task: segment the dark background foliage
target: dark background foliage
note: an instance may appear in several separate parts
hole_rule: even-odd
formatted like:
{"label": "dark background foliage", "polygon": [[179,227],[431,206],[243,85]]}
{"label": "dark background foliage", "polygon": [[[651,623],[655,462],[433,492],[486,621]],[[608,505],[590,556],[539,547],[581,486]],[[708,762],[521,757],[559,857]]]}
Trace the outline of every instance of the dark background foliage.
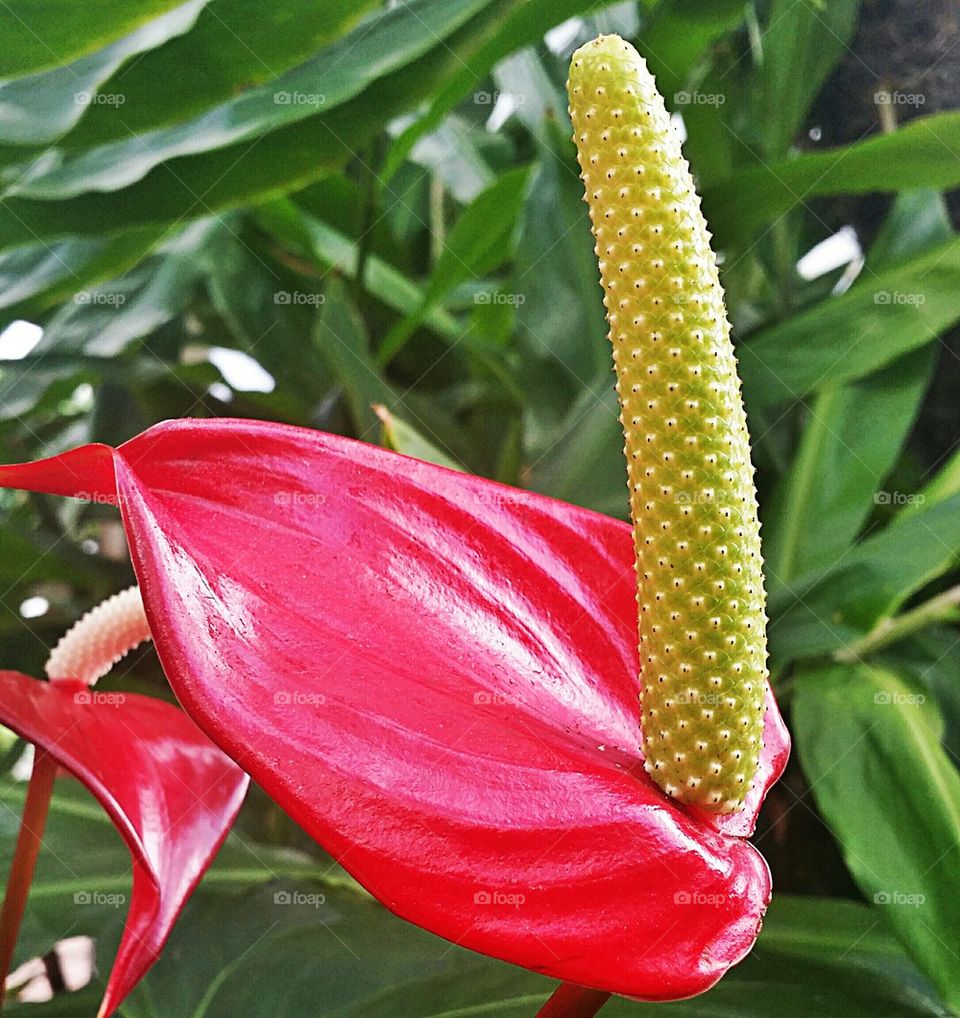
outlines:
{"label": "dark background foliage", "polygon": [[[94,11],[66,0],[10,0],[0,13],[0,308],[0,454],[5,462],[37,458],[88,441],[120,442],[159,420],[182,416],[252,416],[346,433],[617,515],[626,515],[625,475],[595,262],[566,112],[564,81],[571,49],[599,31],[620,31],[644,52],[681,127],[720,255],[758,466],[770,601],[772,672],[797,748],[786,778],[770,795],[757,836],[780,891],[754,954],[707,996],[676,1005],[611,1004],[610,1015],[937,1014],[960,1007],[960,640],[957,633],[960,484],[956,401],[960,390],[960,204],[960,12],[950,0],[641,0],[406,0],[400,3],[286,0],[111,0]],[[462,952],[388,917],[321,856],[265,798],[253,793],[230,845],[184,916],[165,957],[123,1009],[128,1018],[237,1015],[530,1015],[550,989],[539,977]],[[0,492],[0,642],[4,666],[39,675],[50,647],[80,614],[133,579],[116,513],[109,507]],[[124,894],[130,869],[107,824],[80,794],[59,796],[20,956],[30,958],[65,936],[91,935],[106,966],[124,909],[78,905],[77,894]],[[127,661],[106,683],[169,696],[151,651]],[[91,1014],[94,986],[44,1004],[15,1004],[10,1014]],[[9,859],[24,785],[5,779],[0,834]],[[8,737],[7,772],[21,751]]]}

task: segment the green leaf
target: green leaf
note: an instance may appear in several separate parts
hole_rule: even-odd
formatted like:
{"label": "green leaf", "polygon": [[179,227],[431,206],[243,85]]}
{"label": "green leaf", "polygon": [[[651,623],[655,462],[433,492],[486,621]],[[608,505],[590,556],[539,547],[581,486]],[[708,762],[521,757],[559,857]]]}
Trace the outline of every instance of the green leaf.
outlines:
{"label": "green leaf", "polygon": [[[259,207],[256,211],[256,218],[264,227],[295,246],[302,245],[323,267],[335,269],[351,280],[356,278],[359,253],[357,244],[339,230],[299,209],[292,201],[281,199]],[[423,292],[416,284],[378,256],[370,255],[365,262],[363,281],[365,289],[388,307],[403,314],[412,314],[423,303]],[[423,323],[440,336],[449,340],[459,339],[462,331],[456,320],[442,308],[435,308],[424,316]]]}
{"label": "green leaf", "polygon": [[925,345],[960,318],[956,281],[960,266],[960,240],[954,239],[902,264],[862,279],[845,294],[823,301],[738,344],[738,359],[748,406],[761,407],[797,399],[841,382],[862,378],[912,350]]}
{"label": "green leaf", "polygon": [[[525,167],[505,172],[472,202],[457,220],[436,263],[419,305],[395,326],[384,339],[378,352],[378,360],[381,365],[389,363],[403,347],[426,316],[458,285],[472,278],[485,276],[508,260],[512,254],[515,230],[529,172]],[[488,290],[485,294],[481,291],[475,298],[494,299],[493,291]]]}
{"label": "green leaf", "polygon": [[28,318],[65,299],[82,289],[116,277],[134,266],[166,233],[155,228],[142,228],[107,238],[71,238],[51,244],[32,245],[0,254],[0,308],[8,309],[4,317],[11,319],[19,317]]}
{"label": "green leaf", "polygon": [[165,244],[162,250],[125,276],[76,293],[72,302],[64,306],[51,318],[34,353],[40,355],[53,349],[108,357],[121,352],[131,341],[145,337],[184,309],[190,298],[202,268],[197,259],[198,251],[213,241],[224,228],[219,219],[196,222]]}
{"label": "green leaf", "polygon": [[610,358],[597,266],[582,185],[576,166],[575,148],[566,127],[548,119],[537,136],[538,162],[523,206],[515,263],[508,287],[523,298],[517,304],[517,342],[534,364],[530,371],[537,372],[545,360],[559,366],[568,390],[578,392],[601,372],[607,372]]}
{"label": "green leaf", "polygon": [[916,512],[923,506],[929,506],[960,493],[960,449],[953,454],[930,482],[920,493],[921,497],[911,506],[905,507],[904,512]]}
{"label": "green leaf", "polygon": [[89,191],[115,191],[139,181],[152,169],[165,161],[223,148],[307,119],[322,110],[325,114],[358,95],[375,80],[385,77],[417,59],[462,26],[491,0],[414,0],[406,5],[386,9],[294,70],[261,86],[249,89],[195,119],[52,160],[45,154],[8,189],[9,194],[30,198],[64,199]]}
{"label": "green leaf", "polygon": [[357,437],[372,442],[378,431],[378,416],[374,409],[374,405],[398,403],[400,399],[382,376],[372,358],[367,333],[364,325],[341,285],[333,284],[328,287],[323,307],[315,329],[315,343],[338,382],[342,385]]}
{"label": "green leaf", "polygon": [[623,453],[623,436],[616,395],[608,377],[595,389],[585,389],[561,424],[550,433],[550,444],[533,465],[528,483],[533,489],[560,499],[621,518],[629,517],[627,474]]}
{"label": "green leaf", "polygon": [[9,198],[0,212],[0,249],[71,234],[101,234],[105,222],[118,231],[132,226],[187,220],[305,185],[344,165],[386,123],[427,95],[456,68],[470,61],[489,28],[520,4],[522,0],[486,0],[482,11],[453,34],[435,41],[431,49],[414,62],[374,82],[357,97],[332,110],[280,128],[251,143],[241,142],[212,152],[178,158],[173,166],[162,163],[135,184],[109,194],[89,193],[54,203],[24,198]]}
{"label": "green leaf", "polygon": [[754,89],[761,108],[765,153],[769,159],[783,159],[795,135],[802,127],[809,108],[828,75],[844,53],[857,25],[860,0],[832,0],[826,3],[795,3],[790,0],[773,0],[768,9],[768,16],[762,40],[762,66]]}
{"label": "green leaf", "polygon": [[[119,110],[126,98],[122,93],[98,94],[100,88],[130,57],[146,52],[190,30],[208,0],[191,0],[146,24],[102,50],[62,67],[0,84],[0,107],[5,112],[0,126],[0,143],[20,145],[36,145],[56,139],[76,124],[92,106],[101,103],[112,108],[114,120],[121,116]],[[16,182],[22,170],[18,169],[8,178]],[[17,149],[11,149],[11,155],[17,159]]]}
{"label": "green leaf", "polygon": [[382,425],[382,437],[381,444],[397,452],[454,470],[463,471],[464,467],[457,461],[426,438],[414,427],[394,414],[386,407],[378,403],[373,408]]}
{"label": "green leaf", "polygon": [[894,673],[865,666],[835,667],[796,678],[794,716],[798,750],[819,807],[840,842],[847,864],[864,894],[954,1009],[960,1007],[960,970],[956,963],[955,946],[960,938],[960,914],[954,905],[960,892],[960,776],[939,745],[937,733],[928,726],[920,695]]}
{"label": "green leaf", "polygon": [[406,160],[419,139],[439,126],[448,112],[489,74],[498,61],[522,47],[539,42],[544,33],[552,27],[585,11],[600,9],[610,5],[615,0],[528,0],[521,4],[511,6],[498,21],[491,21],[484,38],[469,61],[461,61],[432,94],[427,110],[398,136],[391,147],[380,177],[384,185]]}
{"label": "green leaf", "polygon": [[895,521],[878,533],[862,541],[832,567],[818,574],[803,576],[788,586],[772,590],[769,603],[771,614],[779,616],[769,632],[772,654],[788,660],[832,652],[859,640],[881,620],[891,618],[914,593],[952,567],[960,554],[960,494]]}
{"label": "green leaf", "polygon": [[649,24],[637,40],[638,48],[647,61],[661,91],[671,108],[682,109],[686,104],[686,97],[681,93],[696,64],[713,41],[740,25],[744,19],[745,5],[741,0],[716,0],[708,5],[696,0],[663,0],[655,9]]}
{"label": "green leaf", "polygon": [[923,188],[900,192],[874,240],[866,263],[867,269],[876,272],[892,268],[916,255],[921,255],[934,246],[948,241],[954,233],[948,208],[943,196],[939,191]]}
{"label": "green leaf", "polygon": [[[898,457],[927,388],[935,361],[935,349],[920,349],[896,361],[872,375],[847,385],[832,385],[822,390],[810,406],[807,424],[790,469],[775,496],[764,528],[764,556],[768,575],[774,585],[786,584],[795,577],[836,564],[853,543],[874,508],[874,497]],[[878,422],[865,428],[864,421]]]}
{"label": "green leaf", "polygon": [[59,144],[72,153],[147,132],[166,125],[186,121],[233,97],[277,78],[344,34],[376,4],[371,0],[325,0],[321,5],[307,0],[273,0],[267,5],[254,0],[215,0],[198,18],[192,31],[128,64],[104,85],[104,92],[123,95],[122,116],[108,106],[93,105],[80,122]]}
{"label": "green leaf", "polygon": [[917,118],[893,133],[874,136],[864,141],[830,151],[805,154],[764,167],[747,170],[726,181],[707,188],[703,197],[708,220],[722,246],[747,240],[757,226],[770,222],[797,205],[817,196],[839,194],[864,194],[877,191],[893,191],[927,187],[940,190],[957,186],[960,181],[960,164],[953,153],[960,148],[960,113],[950,112]]}
{"label": "green leaf", "polygon": [[179,5],[183,0],[105,0],[97,6],[95,14],[87,7],[68,0],[10,0],[5,5],[3,30],[4,44],[0,54],[0,79],[10,78],[67,63],[104,46],[133,30],[145,22]]}

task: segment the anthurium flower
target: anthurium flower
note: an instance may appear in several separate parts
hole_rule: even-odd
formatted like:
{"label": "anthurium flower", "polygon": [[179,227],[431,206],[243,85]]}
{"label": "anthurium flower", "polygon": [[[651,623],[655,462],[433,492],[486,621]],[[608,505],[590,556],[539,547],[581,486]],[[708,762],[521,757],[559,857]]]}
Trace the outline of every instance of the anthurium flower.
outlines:
{"label": "anthurium flower", "polygon": [[[239,811],[249,778],[205,736],[179,708],[154,698],[125,693],[102,694],[91,691],[86,682],[63,680],[43,682],[12,671],[0,671],[0,721],[37,748],[36,768],[49,769],[48,795],[57,766],[75,776],[103,806],[130,850],[132,865],[132,889],[126,922],[99,1014],[110,1015],[157,958],[182,908],[218,850]],[[31,809],[32,779],[21,842],[40,837],[46,804]],[[26,895],[29,871],[23,884],[8,888],[8,895]],[[16,922],[20,916],[10,916],[5,899],[4,918]]]}
{"label": "anthurium flower", "polygon": [[460,945],[569,981],[644,999],[680,998],[704,991],[751,949],[770,895],[768,867],[748,840],[763,795],[785,765],[788,737],[768,689],[760,766],[741,811],[711,814],[669,798],[645,772],[640,743],[635,553],[630,525],[572,506],[328,434],[262,422],[185,420],[160,424],[115,449],[92,444],[38,463],[0,468],[2,485],[119,504],[156,649],[173,689],[193,720],[351,873],[393,912]]}

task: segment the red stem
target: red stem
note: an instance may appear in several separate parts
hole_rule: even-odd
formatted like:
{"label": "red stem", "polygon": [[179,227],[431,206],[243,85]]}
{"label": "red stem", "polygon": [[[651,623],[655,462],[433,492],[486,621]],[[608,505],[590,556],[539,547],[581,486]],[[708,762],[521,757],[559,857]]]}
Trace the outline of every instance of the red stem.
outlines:
{"label": "red stem", "polygon": [[17,843],[8,879],[6,892],[0,914],[0,971],[3,981],[3,990],[0,994],[0,1009],[4,1000],[6,979],[10,971],[20,927],[41,845],[58,765],[47,753],[37,748],[24,806]]}
{"label": "red stem", "polygon": [[610,998],[611,994],[603,991],[590,989],[570,983],[563,983],[554,993],[537,1014],[536,1018],[593,1018]]}

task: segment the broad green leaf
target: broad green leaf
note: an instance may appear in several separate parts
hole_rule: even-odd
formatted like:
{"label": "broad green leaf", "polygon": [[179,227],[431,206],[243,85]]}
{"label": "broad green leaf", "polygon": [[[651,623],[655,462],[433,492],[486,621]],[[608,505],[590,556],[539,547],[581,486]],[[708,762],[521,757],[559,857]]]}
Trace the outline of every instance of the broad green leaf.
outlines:
{"label": "broad green leaf", "polygon": [[299,67],[256,88],[247,89],[234,98],[192,120],[52,160],[45,155],[9,189],[9,194],[42,199],[64,199],[89,191],[115,191],[141,180],[150,170],[165,161],[227,147],[336,108],[356,96],[377,79],[385,77],[420,57],[459,28],[491,0],[414,0],[401,6],[385,9]]}
{"label": "broad green leaf", "polygon": [[617,517],[626,518],[629,512],[626,466],[623,456],[623,436],[615,392],[609,378],[605,377],[602,384],[595,389],[585,389],[564,420],[552,434],[551,443],[530,468],[529,484],[534,490]]}
{"label": "broad green leaf", "polygon": [[863,638],[880,620],[892,617],[912,595],[953,566],[960,555],[960,495],[955,495],[904,518],[897,519],[880,532],[861,541],[834,566],[818,574],[803,576],[789,585],[772,590],[769,603],[771,614],[777,616],[769,631],[772,654],[787,660],[833,652]]}
{"label": "broad green leaf", "polygon": [[141,228],[108,238],[92,237],[71,238],[51,244],[39,244],[15,249],[0,255],[0,308],[7,309],[4,318],[29,317],[67,298],[79,290],[116,277],[132,267],[162,238],[165,232],[151,228]]}
{"label": "broad green leaf", "polygon": [[899,193],[871,246],[867,262],[867,269],[877,272],[892,268],[914,256],[923,254],[929,249],[950,239],[954,233],[944,196],[939,191],[923,188]]}
{"label": "broad green leaf", "polygon": [[502,58],[523,47],[539,42],[544,33],[557,24],[584,12],[608,7],[615,0],[528,0],[505,9],[500,21],[489,22],[485,37],[469,61],[461,61],[435,89],[425,112],[408,126],[393,142],[381,174],[381,179],[385,184],[406,160],[419,139],[436,128],[453,107],[477,86]]}
{"label": "broad green leaf", "polygon": [[919,493],[922,497],[911,506],[906,507],[904,511],[909,512],[919,511],[922,506],[929,506],[960,493],[960,450],[957,450],[939,470],[931,481]]}
{"label": "broad green leaf", "polygon": [[[455,287],[471,278],[486,276],[512,256],[514,235],[528,176],[526,167],[506,172],[476,198],[457,220],[449,234],[418,306],[395,326],[384,339],[378,352],[378,363],[387,364],[399,352],[422,321]],[[482,292],[474,298],[496,299],[493,288]]]}
{"label": "broad green leaf", "polygon": [[[236,896],[201,894],[192,902],[175,930],[167,952],[132,999],[125,1018],[223,1018],[238,1014],[255,1014],[260,1018],[453,1018],[530,1018],[557,984],[531,972],[465,952],[396,919],[370,901],[333,888],[281,885]],[[853,904],[821,900],[789,901],[772,907],[755,954],[709,993],[684,1003],[642,1004],[615,998],[603,1010],[624,1018],[646,1015],[689,1018],[768,1018],[772,1012],[790,1018],[811,1013],[869,1018],[879,1013],[907,1017],[942,1014],[942,1007],[889,937],[878,930],[868,910]],[[208,946],[203,952],[194,948],[199,941]]]}
{"label": "broad green leaf", "polygon": [[956,282],[960,266],[960,240],[954,239],[893,268],[864,276],[845,294],[827,299],[738,344],[738,359],[748,405],[760,407],[797,399],[835,384],[862,378],[912,350],[925,345],[960,318],[960,302]]}
{"label": "broad green leaf", "polygon": [[459,30],[438,41],[420,59],[380,79],[355,98],[330,111],[278,129],[253,142],[240,142],[216,151],[177,159],[172,167],[163,162],[135,184],[107,195],[94,192],[52,203],[26,198],[9,198],[0,212],[0,249],[70,234],[102,233],[105,222],[118,231],[132,226],[200,218],[218,210],[304,186],[345,164],[385,124],[429,94],[450,72],[471,60],[490,27],[521,4],[521,0],[486,0],[486,7]]}
{"label": "broad green leaf", "polygon": [[382,425],[382,437],[381,444],[399,453],[462,472],[463,466],[432,442],[426,438],[412,425],[398,417],[385,406],[377,404],[373,408]]}
{"label": "broad green leaf", "polygon": [[760,105],[765,153],[768,159],[783,159],[794,137],[802,127],[808,110],[828,75],[845,52],[857,24],[860,0],[831,0],[827,3],[813,2],[795,3],[791,0],[773,0],[769,7],[762,43],[762,66],[757,78],[755,94]]}
{"label": "broad green leaf", "polygon": [[818,805],[838,839],[851,872],[863,892],[952,1008],[960,1007],[960,968],[956,963],[955,947],[960,939],[960,915],[955,904],[960,891],[960,775],[940,747],[937,734],[929,728],[916,690],[892,672],[863,665],[805,673],[797,678],[794,699],[794,720],[798,750]]}
{"label": "broad green leaf", "polygon": [[[99,93],[100,87],[131,57],[146,52],[191,29],[207,0],[191,0],[150,21],[103,49],[64,66],[0,84],[0,109],[4,110],[0,128],[0,144],[35,145],[53,140],[74,126],[93,106],[103,105],[111,107],[114,119],[121,119],[126,96],[122,93]],[[17,170],[7,178],[16,182],[21,171]]]}
{"label": "broad green leaf", "polygon": [[[296,243],[304,244],[311,255],[324,267],[336,270],[349,279],[355,279],[359,255],[356,243],[337,229],[300,210],[295,204],[287,200],[278,200],[257,209],[256,218],[269,230]],[[423,302],[423,292],[417,285],[378,256],[370,255],[365,262],[363,283],[366,290],[389,307],[403,314],[413,313]],[[443,338],[455,340],[461,336],[461,330],[456,320],[441,307],[427,313],[422,322]]]}
{"label": "broad green leaf", "polygon": [[559,365],[567,390],[576,394],[608,367],[610,357],[598,274],[583,189],[576,166],[575,150],[566,127],[548,119],[537,136],[538,162],[522,210],[515,262],[508,289],[517,297],[517,337],[520,347],[534,363],[533,372],[545,360]]}
{"label": "broad green leaf", "polygon": [[703,196],[708,219],[721,245],[747,240],[756,227],[774,220],[795,206],[817,196],[839,194],[864,194],[877,191],[894,191],[922,187],[941,189],[956,187],[960,180],[960,164],[953,154],[960,146],[960,113],[948,112],[917,118],[893,133],[874,136],[866,140],[826,152],[810,153],[739,173],[731,179],[708,188]]}
{"label": "broad green leaf", "polygon": [[60,143],[68,152],[76,152],[148,132],[165,125],[186,121],[246,90],[277,78],[344,34],[376,5],[374,0],[326,0],[321,4],[305,0],[273,0],[267,5],[254,0],[216,0],[202,12],[191,32],[125,66],[104,85],[104,92],[123,95],[122,118],[108,107],[95,105]]}
{"label": "broad green leaf", "polygon": [[[17,949],[18,962],[47,951],[62,936],[88,935],[98,937],[109,929],[110,941],[101,951],[101,966],[106,974],[127,908],[132,873],[129,852],[101,806],[77,783],[65,778],[57,782],[48,823]],[[205,879],[206,889],[237,890],[281,879],[318,878],[328,867],[295,852],[250,845],[235,835],[228,840]],[[19,826],[26,789],[26,782],[0,781],[0,879],[4,884]]]}
{"label": "broad green leaf", "polygon": [[10,0],[4,6],[3,30],[4,44],[0,54],[0,79],[10,78],[64,64],[103,47],[153,18],[179,5],[183,0],[103,0],[94,12],[86,6],[69,0]]}
{"label": "broad green leaf", "polygon": [[942,739],[943,747],[956,766],[960,767],[960,646],[957,641],[955,629],[942,625],[914,634],[884,653],[879,659],[881,663],[910,676],[923,685],[933,696],[943,717],[944,727]]}
{"label": "broad green leaf", "polygon": [[921,349],[901,358],[872,375],[845,385],[832,385],[822,390],[810,404],[805,430],[790,469],[779,488],[765,520],[764,553],[767,574],[773,585],[781,585],[800,575],[839,563],[875,507],[875,496],[898,457],[927,388],[935,361],[935,349]]}
{"label": "broad green leaf", "polygon": [[335,379],[342,385],[357,437],[373,442],[378,432],[378,416],[374,409],[374,405],[387,404],[393,407],[400,399],[383,377],[372,359],[368,336],[364,325],[341,285],[334,284],[327,288],[324,305],[315,327],[315,343]]}
{"label": "broad green leaf", "polygon": [[123,277],[80,291],[51,318],[34,353],[40,355],[55,348],[59,352],[80,352],[95,356],[112,356],[122,351],[129,342],[146,336],[183,310],[191,296],[202,267],[197,260],[197,251],[210,242],[225,228],[218,219],[196,222],[164,245],[162,250]]}
{"label": "broad green leaf", "polygon": [[637,40],[638,47],[656,78],[658,87],[667,100],[669,107],[685,113],[692,94],[684,92],[684,87],[695,65],[712,42],[742,23],[746,5],[740,0],[716,0],[708,5],[694,0],[663,0],[655,9],[649,23]]}

